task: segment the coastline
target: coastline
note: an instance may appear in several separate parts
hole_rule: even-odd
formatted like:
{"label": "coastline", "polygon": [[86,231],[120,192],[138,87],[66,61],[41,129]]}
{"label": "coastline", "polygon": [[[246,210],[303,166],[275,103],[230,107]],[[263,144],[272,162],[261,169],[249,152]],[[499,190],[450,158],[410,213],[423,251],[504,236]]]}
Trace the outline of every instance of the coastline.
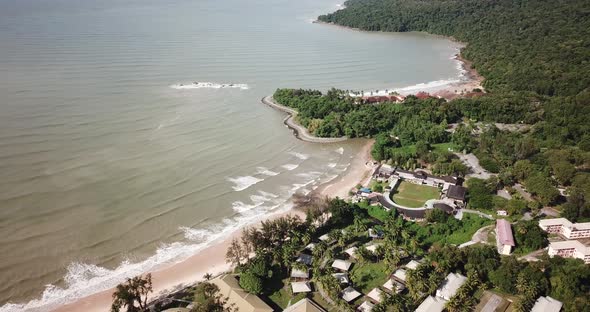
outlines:
{"label": "coastline", "polygon": [[294,120],[297,115],[299,113],[295,110],[275,102],[272,96],[266,96],[261,99],[262,103],[290,115],[282,121],[288,128],[292,130],[295,136],[299,139],[306,142],[315,143],[333,143],[345,141],[350,139],[346,137],[334,138],[325,138],[317,137],[309,133],[307,129]]}
{"label": "coastline", "polygon": [[[461,97],[468,93],[474,92],[474,89],[478,89],[483,90],[483,85],[484,77],[479,74],[476,69],[472,67],[472,62],[462,57],[461,51],[467,44],[452,37],[439,35],[416,31],[415,33],[421,33],[436,37],[444,38],[460,45],[459,51],[451,57],[458,62],[458,67],[460,68],[461,74],[456,81],[447,82],[440,85],[435,84],[437,81],[422,83],[413,86],[397,88],[389,88],[389,90],[397,92],[405,96],[422,92],[426,92],[433,96],[443,98],[450,100]],[[371,31],[320,21],[316,19],[313,23],[322,25],[335,27],[346,30],[369,33],[380,33],[387,34],[396,32],[380,31]],[[372,95],[388,95],[383,91],[373,93]],[[429,86],[430,83],[435,83],[434,86]],[[370,95],[368,90],[364,95]]]}
{"label": "coastline", "polygon": [[[174,292],[203,280],[203,276],[207,273],[218,275],[230,270],[231,266],[225,262],[225,253],[233,238],[239,238],[243,229],[250,226],[257,226],[261,221],[274,219],[289,215],[305,218],[305,213],[299,209],[292,209],[288,211],[262,216],[255,222],[242,227],[221,240],[212,242],[209,246],[182,262],[170,264],[152,272],[153,292],[148,298],[152,300],[166,294]],[[346,198],[350,189],[361,183],[367,183],[373,170],[371,157],[370,153],[374,140],[370,139],[357,139],[366,140],[351,162],[349,168],[336,179],[319,186],[313,193],[318,196],[334,198],[335,197]],[[110,309],[114,287],[89,296],[76,299],[64,305],[50,308],[50,311],[65,312],[85,311],[90,312],[104,312]]]}

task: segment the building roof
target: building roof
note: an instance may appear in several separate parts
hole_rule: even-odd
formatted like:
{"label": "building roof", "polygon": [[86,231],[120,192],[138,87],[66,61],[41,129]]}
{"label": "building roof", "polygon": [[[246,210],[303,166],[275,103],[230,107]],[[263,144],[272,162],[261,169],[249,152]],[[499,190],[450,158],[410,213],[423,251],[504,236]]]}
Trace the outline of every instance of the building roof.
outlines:
{"label": "building roof", "polygon": [[390,279],[382,285],[383,287],[384,288],[390,291],[398,293],[404,290],[405,289],[405,285],[397,280]]}
{"label": "building roof", "polygon": [[496,228],[496,235],[498,235],[498,239],[501,244],[504,245],[515,246],[514,238],[512,232],[511,225],[507,220],[503,219],[497,219]]}
{"label": "building roof", "polygon": [[443,203],[434,203],[433,206],[434,208],[439,209],[449,214],[453,213],[455,209],[451,206],[447,204]]}
{"label": "building roof", "polygon": [[566,240],[568,241],[563,241],[553,242],[549,243],[549,248],[554,250],[569,249],[574,249],[581,254],[586,255],[590,255],[590,246],[587,246],[580,241],[578,240]]}
{"label": "building roof", "polygon": [[420,208],[422,209],[405,209],[397,208],[398,212],[399,212],[404,215],[404,217],[411,219],[424,219],[426,214],[426,209]]}
{"label": "building roof", "polygon": [[365,312],[371,312],[375,305],[368,301],[364,301],[358,308],[358,311]]}
{"label": "building roof", "polygon": [[311,286],[309,282],[292,282],[291,285],[293,294],[294,293],[301,293],[310,292],[312,291]]}
{"label": "building roof", "polygon": [[344,260],[337,259],[332,263],[332,267],[343,271],[348,271],[350,268],[352,264],[351,262]]}
{"label": "building roof", "polygon": [[304,298],[292,305],[283,310],[285,312],[325,312],[327,311],[313,301],[307,298]]}
{"label": "building roof", "polygon": [[348,273],[335,273],[331,275],[333,276],[342,284],[349,284],[350,282],[349,278]]}
{"label": "building roof", "polygon": [[378,288],[373,288],[366,296],[374,300],[379,303],[381,304],[383,291]]}
{"label": "building roof", "polygon": [[325,235],[321,235],[319,238],[319,240],[324,241],[326,242],[330,240],[330,238],[328,234],[323,234]]}
{"label": "building roof", "polygon": [[405,267],[408,269],[414,270],[421,264],[420,261],[414,260],[412,260],[406,264]]}
{"label": "building roof", "polygon": [[404,269],[398,269],[393,273],[393,277],[399,280],[400,281],[405,282],[407,277],[406,276],[406,270]]}
{"label": "building roof", "polygon": [[551,219],[544,219],[539,221],[539,226],[543,227],[559,225],[569,228],[573,230],[585,230],[590,229],[590,222],[580,223],[573,223],[567,219],[565,218],[553,218]]}
{"label": "building roof", "polygon": [[383,236],[383,231],[372,229],[374,228],[370,228],[368,231],[368,234],[370,238],[382,238]]}
{"label": "building roof", "polygon": [[312,243],[308,244],[306,247],[305,245],[305,249],[312,251],[313,251],[315,247],[315,243]]}
{"label": "building roof", "polygon": [[475,311],[480,312],[504,312],[510,304],[510,302],[502,297],[489,291],[485,291],[481,299],[481,301],[476,307]]}
{"label": "building roof", "polygon": [[363,295],[352,287],[349,286],[342,291],[342,298],[347,302],[353,301],[355,299]]}
{"label": "building roof", "polygon": [[353,247],[346,249],[344,252],[350,256],[351,257],[355,257],[356,254],[358,249],[357,247]]}
{"label": "building roof", "polygon": [[454,185],[450,185],[447,191],[447,197],[450,198],[460,200],[465,200],[466,188],[462,186]]}
{"label": "building roof", "polygon": [[290,277],[293,278],[309,278],[309,270],[302,270],[295,268],[293,268]]}
{"label": "building roof", "polygon": [[467,278],[459,273],[449,273],[443,283],[436,291],[436,296],[448,300],[455,295],[459,288],[466,282]]}
{"label": "building roof", "polygon": [[447,301],[441,298],[434,297],[432,296],[428,296],[418,307],[415,311],[416,312],[442,312],[444,309],[445,305]]}
{"label": "building roof", "polygon": [[313,257],[312,256],[307,254],[301,253],[298,257],[296,261],[296,262],[303,263],[307,265],[311,265]]}
{"label": "building roof", "polygon": [[235,307],[241,312],[271,312],[274,310],[258,297],[243,290],[239,285],[238,281],[235,276],[231,275],[225,275],[211,281],[219,287],[220,295],[228,298],[228,304],[235,304]]}
{"label": "building roof", "polygon": [[531,311],[532,312],[558,312],[562,309],[563,303],[559,301],[548,296],[546,297],[541,296],[537,300]]}

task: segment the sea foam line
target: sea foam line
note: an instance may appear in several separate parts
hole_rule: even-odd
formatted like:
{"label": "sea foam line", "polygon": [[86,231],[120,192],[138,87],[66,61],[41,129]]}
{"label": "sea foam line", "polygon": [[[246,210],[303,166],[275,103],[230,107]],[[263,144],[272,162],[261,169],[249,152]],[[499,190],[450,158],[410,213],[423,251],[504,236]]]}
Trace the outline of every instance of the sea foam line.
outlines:
{"label": "sea foam line", "polygon": [[243,90],[249,89],[249,85],[240,83],[236,84],[232,83],[227,84],[223,83],[205,82],[193,82],[191,83],[183,83],[175,84],[170,86],[171,88],[179,90],[196,89],[202,89],[206,88],[211,89],[237,88]]}
{"label": "sea foam line", "polygon": [[235,184],[235,185],[231,187],[236,191],[242,191],[250,187],[251,186],[263,181],[264,181],[264,179],[258,178],[251,176],[239,176],[237,177],[231,178],[231,177],[227,179],[229,181]]}

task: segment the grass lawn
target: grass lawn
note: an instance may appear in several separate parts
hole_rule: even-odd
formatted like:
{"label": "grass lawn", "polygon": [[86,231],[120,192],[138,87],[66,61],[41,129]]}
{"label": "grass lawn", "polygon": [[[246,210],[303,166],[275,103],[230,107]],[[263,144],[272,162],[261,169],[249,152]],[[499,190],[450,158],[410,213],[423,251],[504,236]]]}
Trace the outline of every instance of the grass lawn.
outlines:
{"label": "grass lawn", "polygon": [[376,263],[366,263],[361,265],[355,264],[350,276],[351,279],[355,288],[364,294],[366,294],[374,288],[382,285],[386,282],[388,277],[390,273],[383,261]]}
{"label": "grass lawn", "polygon": [[490,220],[474,214],[463,213],[462,227],[454,232],[449,236],[447,237],[446,241],[451,244],[456,244],[458,245],[470,241],[475,232],[481,228],[485,226],[493,224],[495,220]]}
{"label": "grass lawn", "polygon": [[423,185],[419,185],[404,181],[402,181],[397,188],[393,197],[393,201],[399,204],[407,207],[416,208],[422,207],[427,200],[432,199],[438,199],[440,195],[439,189],[434,187]]}

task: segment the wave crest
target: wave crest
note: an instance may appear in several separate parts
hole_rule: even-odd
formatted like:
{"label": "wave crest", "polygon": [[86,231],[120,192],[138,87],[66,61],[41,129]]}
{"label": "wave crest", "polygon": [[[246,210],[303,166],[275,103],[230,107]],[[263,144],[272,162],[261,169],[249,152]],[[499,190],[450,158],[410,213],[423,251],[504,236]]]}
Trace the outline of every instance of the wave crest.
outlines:
{"label": "wave crest", "polygon": [[229,84],[209,82],[194,82],[186,84],[181,83],[172,85],[171,88],[179,90],[196,89],[201,89],[205,88],[212,89],[237,88],[243,90],[249,89],[249,86],[246,84],[239,84],[229,83]]}

